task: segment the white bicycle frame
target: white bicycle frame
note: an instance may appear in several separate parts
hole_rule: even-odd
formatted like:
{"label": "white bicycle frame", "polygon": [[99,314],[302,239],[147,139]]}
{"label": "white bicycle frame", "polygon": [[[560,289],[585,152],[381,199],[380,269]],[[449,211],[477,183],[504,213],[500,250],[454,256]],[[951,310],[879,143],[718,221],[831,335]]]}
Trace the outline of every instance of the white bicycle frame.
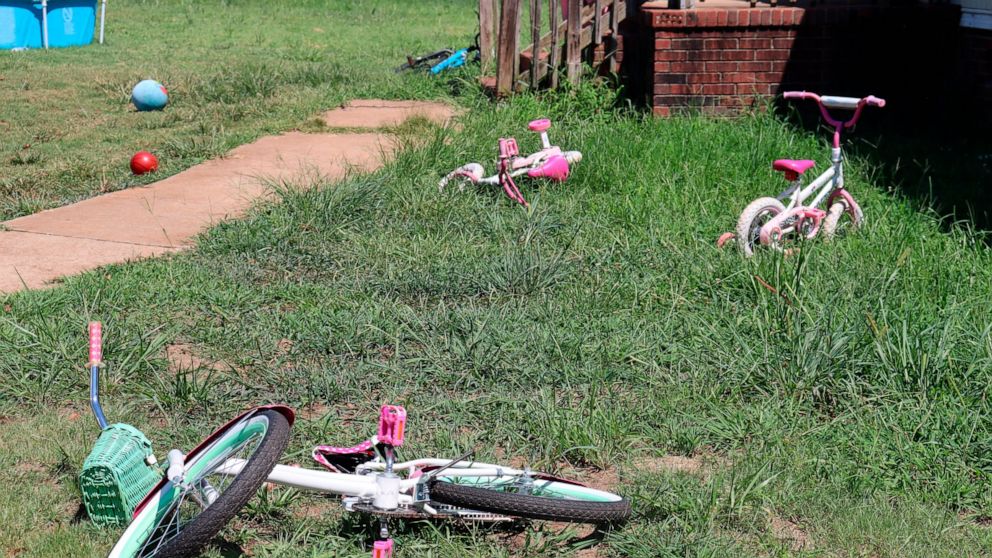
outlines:
{"label": "white bicycle frame", "polygon": [[[508,174],[512,178],[516,178],[542,166],[553,156],[561,155],[571,164],[578,163],[582,158],[582,154],[577,151],[570,151],[562,152],[557,146],[550,149],[544,149],[526,157],[519,157],[512,159],[511,164],[512,171]],[[488,185],[500,185],[500,174],[498,173],[488,177],[483,177],[473,180],[474,183]]]}
{"label": "white bicycle frame", "polygon": [[[843,172],[843,161],[841,148],[832,148],[831,157],[832,165],[804,188],[802,188],[802,177],[798,178],[792,182],[788,188],[776,197],[780,200],[784,200],[791,195],[791,199],[786,205],[786,211],[800,206],[813,207],[818,207],[832,192],[842,189],[844,185]],[[819,189],[819,191],[810,204],[804,204],[805,200]]]}
{"label": "white bicycle frame", "polygon": [[[342,496],[345,508],[352,512],[355,504],[367,503],[371,506],[378,502],[395,503],[395,506],[379,508],[383,512],[401,510],[433,516],[454,515],[465,518],[504,520],[508,517],[461,509],[448,506],[444,509],[437,509],[427,502],[426,494],[417,490],[430,479],[430,472],[414,477],[415,472],[428,468],[437,469],[447,466],[441,476],[445,478],[492,477],[506,477],[509,482],[515,476],[530,474],[525,471],[493,464],[466,461],[451,465],[451,460],[436,458],[423,458],[393,464],[393,472],[406,472],[406,479],[386,474],[386,463],[379,459],[359,465],[354,474],[340,473],[282,465],[276,465],[267,478],[268,482],[294,488]],[[230,459],[216,472],[234,477],[241,471],[246,462],[241,459]],[[535,479],[535,484],[542,482]]]}

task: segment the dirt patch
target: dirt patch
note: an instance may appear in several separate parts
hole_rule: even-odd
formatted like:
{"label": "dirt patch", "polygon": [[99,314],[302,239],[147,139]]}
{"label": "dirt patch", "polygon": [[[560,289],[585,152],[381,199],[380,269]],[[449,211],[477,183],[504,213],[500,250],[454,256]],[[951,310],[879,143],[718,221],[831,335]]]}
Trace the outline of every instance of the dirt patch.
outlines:
{"label": "dirt patch", "polygon": [[311,421],[320,419],[329,413],[330,408],[328,405],[321,403],[313,403],[302,408],[297,411],[297,417],[307,421]]}
{"label": "dirt patch", "polygon": [[293,511],[293,516],[299,519],[312,519],[316,520],[339,516],[342,508],[340,501],[328,498],[308,498],[300,505],[295,507]]}
{"label": "dirt patch", "polygon": [[982,528],[992,528],[992,516],[966,511],[958,512],[958,518],[960,521],[969,523]]}
{"label": "dirt patch", "polygon": [[794,551],[813,550],[813,544],[809,534],[801,528],[798,524],[791,520],[781,517],[769,512],[769,525],[773,536],[780,542],[784,544]]}
{"label": "dirt patch", "polygon": [[83,417],[83,411],[73,406],[69,406],[59,409],[58,413],[59,417],[70,422],[74,422],[78,420]]}
{"label": "dirt patch", "polygon": [[695,456],[665,455],[654,457],[646,457],[638,459],[634,462],[634,469],[644,471],[652,472],[681,473],[701,477],[706,477],[710,475],[719,463],[715,457],[699,455]]}
{"label": "dirt patch", "polygon": [[496,463],[502,465],[518,469],[523,469],[529,465],[527,459],[520,455],[508,456],[506,450],[501,447],[496,447],[493,452]]}
{"label": "dirt patch", "polygon": [[177,343],[166,346],[166,357],[169,363],[168,370],[174,374],[185,372],[200,370],[230,371],[231,367],[224,362],[213,361],[199,355],[195,349],[191,344],[183,343]]}
{"label": "dirt patch", "polygon": [[276,350],[278,356],[282,356],[288,354],[291,350],[294,344],[292,340],[283,338],[277,342]]}
{"label": "dirt patch", "polygon": [[39,463],[26,461],[22,461],[15,464],[14,467],[15,471],[23,474],[34,473],[46,473],[46,469],[45,466]]}

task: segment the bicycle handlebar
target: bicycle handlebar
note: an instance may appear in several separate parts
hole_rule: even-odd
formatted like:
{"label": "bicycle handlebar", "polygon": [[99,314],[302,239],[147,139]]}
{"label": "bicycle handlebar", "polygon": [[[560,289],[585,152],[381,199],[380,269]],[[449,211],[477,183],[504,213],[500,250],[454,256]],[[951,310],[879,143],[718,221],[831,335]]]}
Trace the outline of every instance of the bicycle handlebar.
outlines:
{"label": "bicycle handlebar", "polygon": [[431,68],[431,73],[435,75],[449,68],[454,68],[459,67],[465,64],[468,58],[468,49],[464,48],[457,51],[441,62]]}
{"label": "bicycle handlebar", "polygon": [[[812,100],[816,101],[825,120],[837,129],[834,140],[834,147],[839,146],[839,132],[841,128],[851,128],[857,123],[865,106],[884,107],[886,103],[885,100],[871,95],[860,99],[851,97],[821,96],[814,93],[803,91],[788,91],[783,93],[783,99]],[[830,115],[829,109],[854,110],[854,114],[848,121],[839,120]]]}
{"label": "bicycle handlebar", "polygon": [[99,369],[102,362],[102,327],[101,322],[89,322],[89,354],[90,362],[88,363],[90,368],[90,402],[91,408],[101,430],[107,429],[108,424],[99,401]]}
{"label": "bicycle handlebar", "polygon": [[816,94],[810,93],[803,91],[788,91],[783,93],[783,98],[788,99],[794,99],[805,100],[810,98],[819,102],[819,98]]}
{"label": "bicycle handlebar", "polygon": [[791,100],[812,100],[827,108],[832,108],[852,110],[856,110],[864,106],[871,106],[882,108],[886,105],[886,100],[870,95],[861,99],[850,97],[828,96],[821,96],[811,92],[803,91],[788,91],[783,93],[783,98]]}

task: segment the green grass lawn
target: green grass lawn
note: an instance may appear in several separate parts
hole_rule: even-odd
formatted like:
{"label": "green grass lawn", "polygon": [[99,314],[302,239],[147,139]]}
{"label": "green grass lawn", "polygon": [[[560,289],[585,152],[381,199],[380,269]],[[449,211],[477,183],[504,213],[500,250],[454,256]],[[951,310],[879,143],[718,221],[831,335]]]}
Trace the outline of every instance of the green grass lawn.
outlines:
{"label": "green grass lawn", "polygon": [[[352,98],[405,98],[445,96],[448,87],[429,80],[402,79],[391,71],[403,63],[405,55],[468,45],[474,36],[476,2],[469,0],[432,0],[428,2],[401,2],[381,0],[303,0],[298,2],[155,0],[114,1],[108,8],[107,42],[102,46],[16,53],[0,51],[0,199],[0,218],[6,219],[118,189],[154,181],[263,135],[295,128],[313,129],[316,114]],[[147,77],[164,82],[172,97],[169,109],[160,113],[137,113],[129,101],[132,85]],[[127,164],[132,154],[145,148],[159,154],[161,172],[143,177],[132,177]]]}
{"label": "green grass lawn", "polygon": [[[456,130],[425,129],[427,144],[411,145],[381,171],[304,191],[283,191],[279,201],[204,234],[197,249],[165,258],[109,267],[68,280],[59,288],[4,297],[0,326],[0,553],[17,557],[101,556],[120,534],[80,519],[76,475],[97,434],[86,407],[85,322],[105,321],[107,415],[137,425],[154,440],[157,453],[192,444],[241,409],[263,402],[286,402],[301,412],[284,463],[308,463],[313,444],[350,444],[370,436],[380,403],[402,403],[410,412],[407,453],[455,455],[475,446],[481,459],[523,462],[620,492],[634,501],[634,518],[589,550],[578,539],[586,531],[538,523],[520,530],[495,530],[416,522],[396,525],[400,557],[919,556],[984,556],[992,554],[992,416],[987,395],[992,368],[992,253],[985,243],[894,196],[865,159],[852,159],[846,179],[867,214],[863,231],[832,244],[810,242],[792,257],[763,252],[751,260],[713,246],[749,200],[781,189],[768,161],[786,155],[824,159],[825,141],[766,114],[725,121],[692,116],[659,121],[612,108],[613,94],[590,86],[566,94],[519,98],[496,107],[465,93],[459,101],[473,108]],[[255,500],[220,537],[208,556],[367,557],[376,522],[343,513],[332,499],[279,489]],[[450,86],[387,76],[390,63],[378,50],[365,68],[346,54],[362,50],[339,35],[325,46],[347,75],[369,77],[343,85],[294,86],[280,73],[276,90],[289,92],[246,103],[266,107],[242,127],[225,125],[224,143],[304,123],[320,110],[349,96],[436,96]],[[525,151],[536,145],[525,124],[540,115],[553,118],[552,140],[586,155],[565,185],[520,184],[533,207],[525,211],[491,189],[438,193],[435,182],[448,170],[473,159],[492,167],[497,137],[515,135]],[[469,3],[420,2],[401,24],[369,16],[365,30],[393,24],[386,51],[424,50],[437,42],[432,27],[456,11],[470,25]],[[183,107],[178,93],[174,111],[188,111],[189,125],[162,134],[182,142],[212,109]],[[121,94],[95,101],[116,110],[117,123],[85,132],[96,139],[132,117]],[[244,61],[255,36],[271,37],[255,28],[231,40],[230,60]],[[120,59],[78,61],[95,73],[102,63],[118,67],[120,84],[143,74]],[[329,6],[395,13],[408,3],[338,2]],[[177,8],[177,43],[213,40],[183,26],[185,8]],[[231,3],[229,10],[252,22],[269,4]],[[316,26],[314,4],[304,4],[293,21]],[[106,140],[107,152],[126,156],[120,137]],[[183,72],[184,62],[169,59],[172,72]]]}

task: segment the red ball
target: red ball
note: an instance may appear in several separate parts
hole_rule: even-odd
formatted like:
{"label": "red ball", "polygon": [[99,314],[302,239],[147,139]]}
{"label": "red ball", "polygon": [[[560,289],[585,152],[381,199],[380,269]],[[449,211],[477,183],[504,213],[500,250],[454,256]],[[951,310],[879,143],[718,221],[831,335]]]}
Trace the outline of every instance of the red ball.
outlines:
{"label": "red ball", "polygon": [[157,158],[152,153],[145,151],[139,151],[130,159],[130,168],[135,175],[140,175],[157,170],[158,166]]}

